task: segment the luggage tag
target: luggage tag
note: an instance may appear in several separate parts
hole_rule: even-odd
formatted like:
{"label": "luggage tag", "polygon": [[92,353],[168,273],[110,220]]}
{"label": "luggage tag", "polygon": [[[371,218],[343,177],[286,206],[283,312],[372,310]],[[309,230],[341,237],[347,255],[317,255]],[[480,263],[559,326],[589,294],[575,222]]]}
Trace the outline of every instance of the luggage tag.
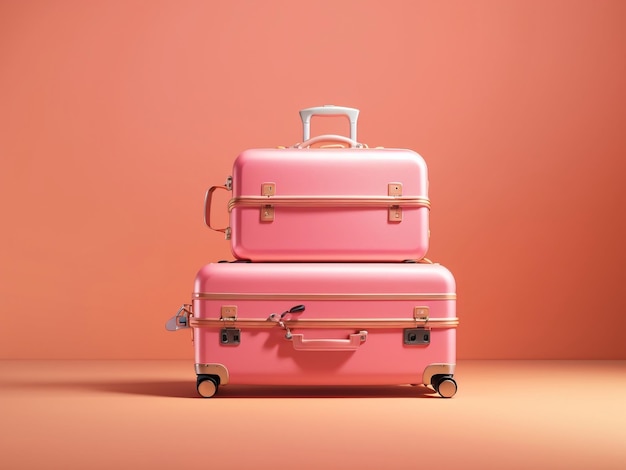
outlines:
{"label": "luggage tag", "polygon": [[183,304],[174,316],[167,321],[165,327],[167,331],[175,331],[189,327],[189,316],[192,314],[191,309],[191,305],[187,304]]}
{"label": "luggage tag", "polygon": [[302,313],[305,309],[305,305],[297,305],[279,315],[275,313],[270,314],[268,320],[276,323],[282,328],[286,330],[285,338],[291,341],[292,337],[291,331],[288,326],[285,325],[284,320],[287,315],[293,313]]}

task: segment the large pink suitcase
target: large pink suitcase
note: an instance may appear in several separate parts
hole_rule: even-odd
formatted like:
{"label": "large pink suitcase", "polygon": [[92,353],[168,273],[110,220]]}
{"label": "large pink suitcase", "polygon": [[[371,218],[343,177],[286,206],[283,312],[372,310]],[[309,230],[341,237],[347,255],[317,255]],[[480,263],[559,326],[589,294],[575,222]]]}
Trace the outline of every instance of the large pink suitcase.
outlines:
{"label": "large pink suitcase", "polygon": [[195,347],[195,365],[198,393],[205,397],[214,396],[219,386],[234,384],[323,385],[365,385],[420,384],[431,385],[441,396],[450,397],[457,391],[454,379],[457,325],[455,283],[452,274],[442,265],[415,263],[209,263],[197,273],[192,305],[184,305],[168,323],[167,329],[192,328]]}
{"label": "large pink suitcase", "polygon": [[[300,112],[304,125],[304,142],[288,148],[270,148],[246,150],[235,159],[232,176],[224,186],[214,186],[208,190],[205,205],[205,221],[210,228],[223,232],[230,241],[233,255],[237,258],[258,261],[387,261],[419,260],[426,255],[429,241],[429,209],[427,167],[423,158],[414,151],[403,149],[368,148],[356,141],[357,109],[332,106],[305,109]],[[324,135],[309,139],[310,118],[316,115],[347,115],[351,122],[351,136]],[[219,189],[233,191],[228,206],[230,226],[216,229],[211,223],[211,209],[214,192]],[[313,148],[320,142],[334,143],[323,148]]]}

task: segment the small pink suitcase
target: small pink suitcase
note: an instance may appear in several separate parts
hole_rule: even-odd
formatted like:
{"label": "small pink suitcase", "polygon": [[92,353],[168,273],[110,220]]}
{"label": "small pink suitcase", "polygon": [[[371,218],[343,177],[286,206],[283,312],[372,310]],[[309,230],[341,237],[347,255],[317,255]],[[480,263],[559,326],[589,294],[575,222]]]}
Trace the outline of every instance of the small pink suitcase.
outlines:
{"label": "small pink suitcase", "polygon": [[199,271],[196,278],[192,305],[184,305],[166,326],[169,331],[192,327],[195,349],[195,367],[199,395],[213,397],[219,386],[230,384],[321,385],[366,385],[429,384],[443,397],[452,397],[458,389],[454,380],[457,325],[455,283],[452,274],[441,265],[416,263],[252,263],[210,263]]}
{"label": "small pink suitcase", "polygon": [[[304,142],[288,148],[247,149],[235,159],[232,176],[224,186],[214,186],[208,190],[205,203],[205,222],[211,229],[224,232],[231,243],[232,253],[236,258],[257,261],[365,261],[392,262],[423,259],[427,251],[429,240],[429,209],[427,167],[422,157],[413,151],[404,149],[367,148],[356,141],[357,109],[332,106],[324,106],[300,111],[304,126]],[[351,137],[324,135],[309,139],[310,119],[316,115],[346,115],[351,121]],[[230,226],[226,228],[214,228],[211,224],[211,205],[213,194],[217,189],[233,191],[229,204]],[[320,142],[334,142],[330,147],[312,148]]]}

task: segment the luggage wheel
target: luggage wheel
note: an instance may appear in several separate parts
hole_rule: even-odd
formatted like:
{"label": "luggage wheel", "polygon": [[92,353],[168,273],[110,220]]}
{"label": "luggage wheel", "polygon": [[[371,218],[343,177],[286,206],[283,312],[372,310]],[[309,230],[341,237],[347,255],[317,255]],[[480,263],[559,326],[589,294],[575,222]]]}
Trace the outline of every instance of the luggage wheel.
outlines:
{"label": "luggage wheel", "polygon": [[431,378],[431,383],[436,392],[443,398],[451,398],[456,394],[457,390],[457,386],[456,382],[451,375],[436,375]]}
{"label": "luggage wheel", "polygon": [[199,374],[197,377],[197,390],[200,396],[207,398],[213,397],[217,392],[219,385],[220,380],[218,376],[212,375],[205,375]]}

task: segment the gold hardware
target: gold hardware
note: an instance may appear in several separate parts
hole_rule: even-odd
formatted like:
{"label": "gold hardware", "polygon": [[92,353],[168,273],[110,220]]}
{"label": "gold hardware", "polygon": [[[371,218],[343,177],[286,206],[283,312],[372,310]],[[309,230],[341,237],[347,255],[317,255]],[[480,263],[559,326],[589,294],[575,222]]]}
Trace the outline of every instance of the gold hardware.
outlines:
{"label": "gold hardware", "polygon": [[221,317],[220,322],[225,326],[230,328],[234,328],[237,320],[237,305],[222,305],[221,308]]}
{"label": "gold hardware", "polygon": [[229,380],[229,373],[227,369],[224,365],[216,363],[195,363],[195,370],[196,374],[211,375],[215,375],[219,377],[220,381],[220,385],[224,385],[228,384]]}
{"label": "gold hardware", "polygon": [[[261,211],[260,220],[263,222],[270,222],[274,220],[274,209],[273,205],[266,204],[261,207]],[[268,182],[261,185],[261,193],[262,197],[268,198],[274,196],[276,191],[276,184],[272,182]]]}
{"label": "gold hardware", "polygon": [[223,305],[221,308],[221,318],[224,319],[229,319],[236,320],[237,316],[237,306],[235,305]]}
{"label": "gold hardware", "polygon": [[[401,328],[416,328],[416,319],[404,318],[355,318],[343,319],[339,318],[327,319],[305,319],[283,320],[285,327],[292,329],[336,329],[340,328],[355,329],[378,329]],[[233,321],[228,327],[246,329],[267,329],[276,328],[277,323],[263,318],[241,318]],[[224,328],[224,319],[198,318],[192,317],[189,324],[193,328]],[[459,317],[428,319],[428,329],[455,328],[459,325]]]}
{"label": "gold hardware", "polygon": [[388,213],[388,218],[389,222],[401,222],[402,220],[402,210],[403,209],[396,205],[390,207]]}
{"label": "gold hardware", "polygon": [[429,307],[425,306],[416,306],[414,309],[414,317],[416,321],[421,321],[428,322],[429,318]]}
{"label": "gold hardware", "polygon": [[[389,208],[388,213],[388,222],[402,222],[402,208],[398,205],[394,205]],[[402,183],[388,183],[388,195],[392,197],[402,197]]]}
{"label": "gold hardware", "polygon": [[222,305],[222,307],[220,310],[220,315],[221,321],[233,322],[237,321],[237,305]]}
{"label": "gold hardware", "polygon": [[377,300],[381,301],[396,300],[419,301],[456,300],[457,297],[455,293],[353,293],[307,293],[301,292],[288,294],[277,292],[258,293],[236,292],[227,293],[225,292],[196,292],[192,294],[192,299],[215,300],[233,300],[237,301],[248,300],[354,300]]}
{"label": "gold hardware", "polygon": [[275,192],[276,184],[272,182],[267,182],[269,183],[263,183],[261,187],[261,192],[262,196],[267,196],[267,197],[276,195],[275,194]]}
{"label": "gold hardware", "polygon": [[455,371],[456,364],[444,363],[440,363],[438,364],[431,364],[425,368],[422,378],[422,383],[426,385],[430,385],[432,381],[432,377],[439,374],[446,375],[453,375]]}
{"label": "gold hardware", "polygon": [[304,195],[302,196],[274,196],[270,198],[266,196],[244,196],[231,199],[228,203],[228,211],[230,212],[237,207],[259,207],[267,205],[270,200],[272,205],[288,207],[311,207],[315,208],[330,207],[389,207],[390,205],[431,209],[429,198],[416,196],[400,196],[396,197],[386,196],[312,196]]}
{"label": "gold hardware", "polygon": [[266,205],[262,207],[261,208],[261,216],[260,218],[262,222],[270,222],[274,220],[274,206],[270,205]]}
{"label": "gold hardware", "polygon": [[388,195],[390,196],[399,197],[397,196],[402,196],[402,183],[388,183]]}

